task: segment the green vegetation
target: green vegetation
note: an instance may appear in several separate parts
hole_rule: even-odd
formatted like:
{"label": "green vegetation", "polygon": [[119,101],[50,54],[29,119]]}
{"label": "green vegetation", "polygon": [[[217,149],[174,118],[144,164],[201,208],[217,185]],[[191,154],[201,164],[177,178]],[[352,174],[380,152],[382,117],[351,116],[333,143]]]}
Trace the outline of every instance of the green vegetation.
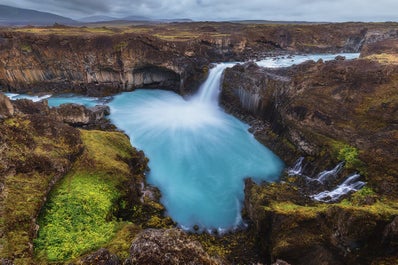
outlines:
{"label": "green vegetation", "polygon": [[107,176],[99,174],[79,173],[69,175],[62,181],[56,191],[52,194],[42,218],[39,223],[41,227],[38,238],[35,242],[37,251],[44,250],[48,260],[53,261],[67,260],[78,256],[86,251],[91,250],[100,246],[110,240],[114,234],[115,226],[115,222],[114,218],[110,217],[112,211],[113,203],[118,196],[117,190],[105,180]]}
{"label": "green vegetation", "polygon": [[[43,133],[51,123],[40,126],[35,125],[36,120],[31,120],[27,117],[13,117],[0,123],[0,183],[3,187],[2,194],[0,201],[0,257],[14,260],[14,264],[28,264],[31,257],[30,245],[34,235],[31,231],[36,217],[42,205],[43,196],[45,196],[51,182],[60,177],[60,173],[69,163],[68,157],[73,157],[80,149],[77,131],[70,128],[59,126],[57,132],[57,139],[50,133]],[[12,169],[8,170],[11,165]]]}
{"label": "green vegetation", "polygon": [[341,148],[340,148],[337,159],[345,161],[345,166],[349,168],[353,168],[360,163],[359,159],[358,158],[358,150],[354,147],[347,145],[346,145]]}
{"label": "green vegetation", "polygon": [[347,169],[358,170],[362,175],[366,175],[366,169],[364,164],[359,158],[359,153],[358,149],[352,146],[342,142],[336,141],[332,141],[331,144],[334,155],[338,160],[346,162],[345,163],[345,168]]}
{"label": "green vegetation", "polygon": [[131,176],[129,167],[125,160],[133,158],[133,151],[127,137],[121,133],[82,130],[81,134],[86,150],[80,160],[76,162],[72,170],[54,189],[39,221],[40,227],[38,237],[35,241],[36,252],[39,258],[51,261],[65,261],[79,256],[86,252],[104,245],[110,241],[120,227],[114,214],[118,209],[117,201],[123,196],[123,191],[118,189],[123,183],[128,181]]}

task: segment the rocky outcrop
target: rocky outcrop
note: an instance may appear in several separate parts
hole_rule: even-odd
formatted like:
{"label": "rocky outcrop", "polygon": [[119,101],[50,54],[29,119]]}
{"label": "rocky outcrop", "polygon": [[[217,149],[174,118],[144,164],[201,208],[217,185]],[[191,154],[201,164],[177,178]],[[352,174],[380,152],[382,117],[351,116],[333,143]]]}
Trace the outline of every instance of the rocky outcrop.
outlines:
{"label": "rocky outcrop", "polygon": [[364,164],[358,163],[351,169],[362,171],[371,185],[383,193],[393,195],[398,181],[398,170],[395,161],[398,155],[392,146],[396,146],[397,102],[396,97],[391,97],[394,93],[394,84],[398,78],[398,68],[393,65],[385,65],[369,60],[358,60],[348,61],[340,60],[328,62],[309,62],[286,69],[273,70],[265,69],[249,64],[226,70],[221,97],[222,104],[230,111],[234,113],[238,112],[245,117],[251,115],[270,124],[274,132],[265,130],[256,132],[258,139],[264,142],[291,165],[298,156],[308,156],[310,161],[314,161],[311,174],[322,171],[327,167],[332,168],[338,161],[338,156],[342,157],[342,148],[350,146],[358,149],[358,157]]}
{"label": "rocky outcrop", "polygon": [[[236,66],[225,71],[221,101],[226,110],[249,122],[256,137],[273,150],[291,166],[299,156],[305,157],[304,176],[285,176],[280,183],[257,185],[249,181],[246,184],[245,214],[259,233],[258,243],[269,263],[281,258],[292,264],[395,264],[398,260],[395,227],[398,212],[396,192],[398,182],[397,153],[395,147],[397,143],[398,102],[395,96],[398,69],[396,65],[372,59],[347,61],[340,57],[333,62],[310,62],[284,69],[263,69],[252,63]],[[354,194],[340,203],[325,204],[315,202],[308,196],[312,186],[307,176],[313,176],[323,170],[334,167],[340,159],[346,161],[344,173],[359,171],[367,183],[366,188]],[[380,50],[381,54],[395,48],[394,40],[381,41],[389,48]],[[371,43],[366,45],[373,55],[375,51]]]}
{"label": "rocky outcrop", "polygon": [[122,264],[117,256],[110,253],[107,249],[102,248],[97,251],[83,258],[76,264],[81,265],[94,265],[92,264],[99,265],[120,265]]}
{"label": "rocky outcrop", "polygon": [[130,260],[131,264],[151,264],[155,265],[162,264],[225,264],[221,261],[211,257],[205,252],[199,242],[194,241],[188,237],[185,233],[177,229],[159,230],[149,229],[140,233],[134,240],[130,248]]}
{"label": "rocky outcrop", "polygon": [[14,108],[11,103],[9,99],[4,94],[0,93],[0,119],[3,119],[12,116],[14,113]]}
{"label": "rocky outcrop", "polygon": [[0,61],[0,86],[5,90],[20,92],[30,92],[37,93],[43,91],[56,93],[67,92],[73,92],[82,94],[103,96],[140,87],[153,87],[170,89],[182,93],[191,86],[196,79],[200,79],[203,74],[202,67],[209,62],[195,58],[182,57],[174,44],[149,36],[129,34],[110,36],[95,36],[91,35],[73,36],[51,35],[36,35],[11,32],[0,32],[0,48],[3,52]]}
{"label": "rocky outcrop", "polygon": [[56,108],[52,109],[52,113],[61,121],[73,126],[83,126],[92,125],[97,123],[101,120],[103,120],[105,116],[110,114],[110,107],[103,105],[98,105],[94,107],[88,108],[82,105],[76,104],[63,104]]}
{"label": "rocky outcrop", "polygon": [[[396,209],[381,211],[386,205],[375,206],[381,208],[363,207],[354,203],[355,200],[341,204],[328,205],[314,203],[305,198],[296,184],[290,182],[269,184],[260,186],[248,181],[245,190],[246,197],[245,202],[245,211],[248,217],[252,221],[258,232],[258,243],[269,263],[280,258],[292,264],[371,264],[376,260],[390,259],[397,261],[397,246],[390,236],[394,233],[394,221],[390,223],[397,213]],[[354,199],[366,199],[357,194]]]}

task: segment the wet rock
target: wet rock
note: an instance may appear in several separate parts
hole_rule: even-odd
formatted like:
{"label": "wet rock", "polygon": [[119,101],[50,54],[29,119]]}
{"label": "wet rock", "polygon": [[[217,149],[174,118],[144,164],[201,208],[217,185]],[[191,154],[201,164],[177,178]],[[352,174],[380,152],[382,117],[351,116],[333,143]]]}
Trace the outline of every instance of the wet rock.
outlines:
{"label": "wet rock", "polygon": [[13,115],[14,113],[14,108],[9,99],[4,94],[0,93],[0,119],[9,117]]}
{"label": "wet rock", "polygon": [[223,264],[222,262],[209,256],[203,249],[199,242],[194,241],[188,238],[186,234],[180,230],[176,229],[161,230],[147,229],[139,234],[134,240],[130,248],[130,258],[131,264],[151,264],[155,265],[168,264]]}

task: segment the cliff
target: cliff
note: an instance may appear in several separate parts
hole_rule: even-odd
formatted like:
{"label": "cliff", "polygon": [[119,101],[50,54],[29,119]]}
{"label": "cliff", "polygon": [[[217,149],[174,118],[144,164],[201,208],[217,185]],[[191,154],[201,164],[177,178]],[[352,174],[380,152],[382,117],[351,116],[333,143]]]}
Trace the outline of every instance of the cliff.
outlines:
{"label": "cliff", "polygon": [[[248,180],[246,187],[245,213],[260,234],[258,242],[269,261],[281,258],[293,264],[380,264],[395,264],[397,260],[396,234],[393,230],[398,212],[397,195],[398,182],[397,153],[397,143],[398,99],[396,95],[398,75],[397,65],[391,60],[383,61],[371,51],[394,56],[395,39],[380,40],[380,45],[373,43],[366,44],[363,59],[349,61],[339,57],[329,62],[309,62],[283,69],[265,69],[251,63],[236,66],[225,71],[221,101],[227,110],[251,124],[256,137],[292,166],[297,158],[304,157],[302,168],[285,175],[280,183],[256,185]],[[314,201],[311,195],[320,191],[319,183],[315,181],[321,171],[332,169],[340,160],[345,162],[344,170],[334,174],[333,180],[322,189],[331,190],[353,172],[359,172],[366,183],[366,187],[349,197],[351,193],[329,204]]]}
{"label": "cliff", "polygon": [[179,23],[163,25],[107,28],[74,28],[60,25],[46,28],[21,28],[13,30],[0,29],[0,86],[2,90],[24,93],[50,92],[54,93],[73,92],[83,94],[103,96],[140,87],[153,87],[170,89],[182,94],[192,93],[206,74],[207,65],[211,62],[232,60],[237,61],[263,57],[269,54],[307,52],[358,52],[364,44],[396,34],[393,23],[370,24],[360,23],[298,25],[254,25],[202,22],[204,23]]}

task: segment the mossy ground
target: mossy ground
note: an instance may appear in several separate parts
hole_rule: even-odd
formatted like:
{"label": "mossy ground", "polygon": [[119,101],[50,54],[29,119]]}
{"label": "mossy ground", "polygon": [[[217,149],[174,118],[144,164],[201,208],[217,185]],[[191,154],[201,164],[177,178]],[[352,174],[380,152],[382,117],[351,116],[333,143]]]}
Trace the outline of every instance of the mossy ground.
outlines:
{"label": "mossy ground", "polygon": [[89,131],[82,130],[81,135],[85,148],[85,152],[75,164],[70,173],[56,186],[49,199],[39,221],[40,228],[38,237],[35,241],[35,247],[37,255],[40,259],[45,259],[51,261],[63,261],[78,257],[84,253],[102,246],[112,239],[120,226],[119,220],[114,215],[118,208],[117,202],[126,190],[121,189],[122,185],[128,182],[132,176],[127,162],[134,155],[128,139],[124,134],[115,132]]}
{"label": "mossy ground", "polygon": [[35,219],[43,203],[43,199],[52,182],[61,176],[68,166],[72,157],[77,155],[81,147],[77,131],[72,128],[55,123],[57,129],[48,131],[49,125],[55,122],[41,120],[27,116],[17,116],[0,122],[0,183],[3,189],[0,195],[0,257],[14,260],[14,264],[31,264],[32,249],[31,245],[34,234],[33,229]]}
{"label": "mossy ground", "polygon": [[143,180],[143,175],[146,169],[146,160],[140,161],[140,155],[130,144],[128,137],[122,133],[118,132],[89,131],[81,130],[81,136],[85,149],[83,155],[77,160],[72,169],[56,186],[53,190],[39,220],[40,229],[35,244],[36,255],[38,262],[68,262],[103,246],[122,259],[128,258],[130,244],[137,233],[144,228],[168,228],[174,225],[171,219],[163,216],[164,208],[161,204],[146,198],[141,202],[138,197],[134,197],[138,183]]}

